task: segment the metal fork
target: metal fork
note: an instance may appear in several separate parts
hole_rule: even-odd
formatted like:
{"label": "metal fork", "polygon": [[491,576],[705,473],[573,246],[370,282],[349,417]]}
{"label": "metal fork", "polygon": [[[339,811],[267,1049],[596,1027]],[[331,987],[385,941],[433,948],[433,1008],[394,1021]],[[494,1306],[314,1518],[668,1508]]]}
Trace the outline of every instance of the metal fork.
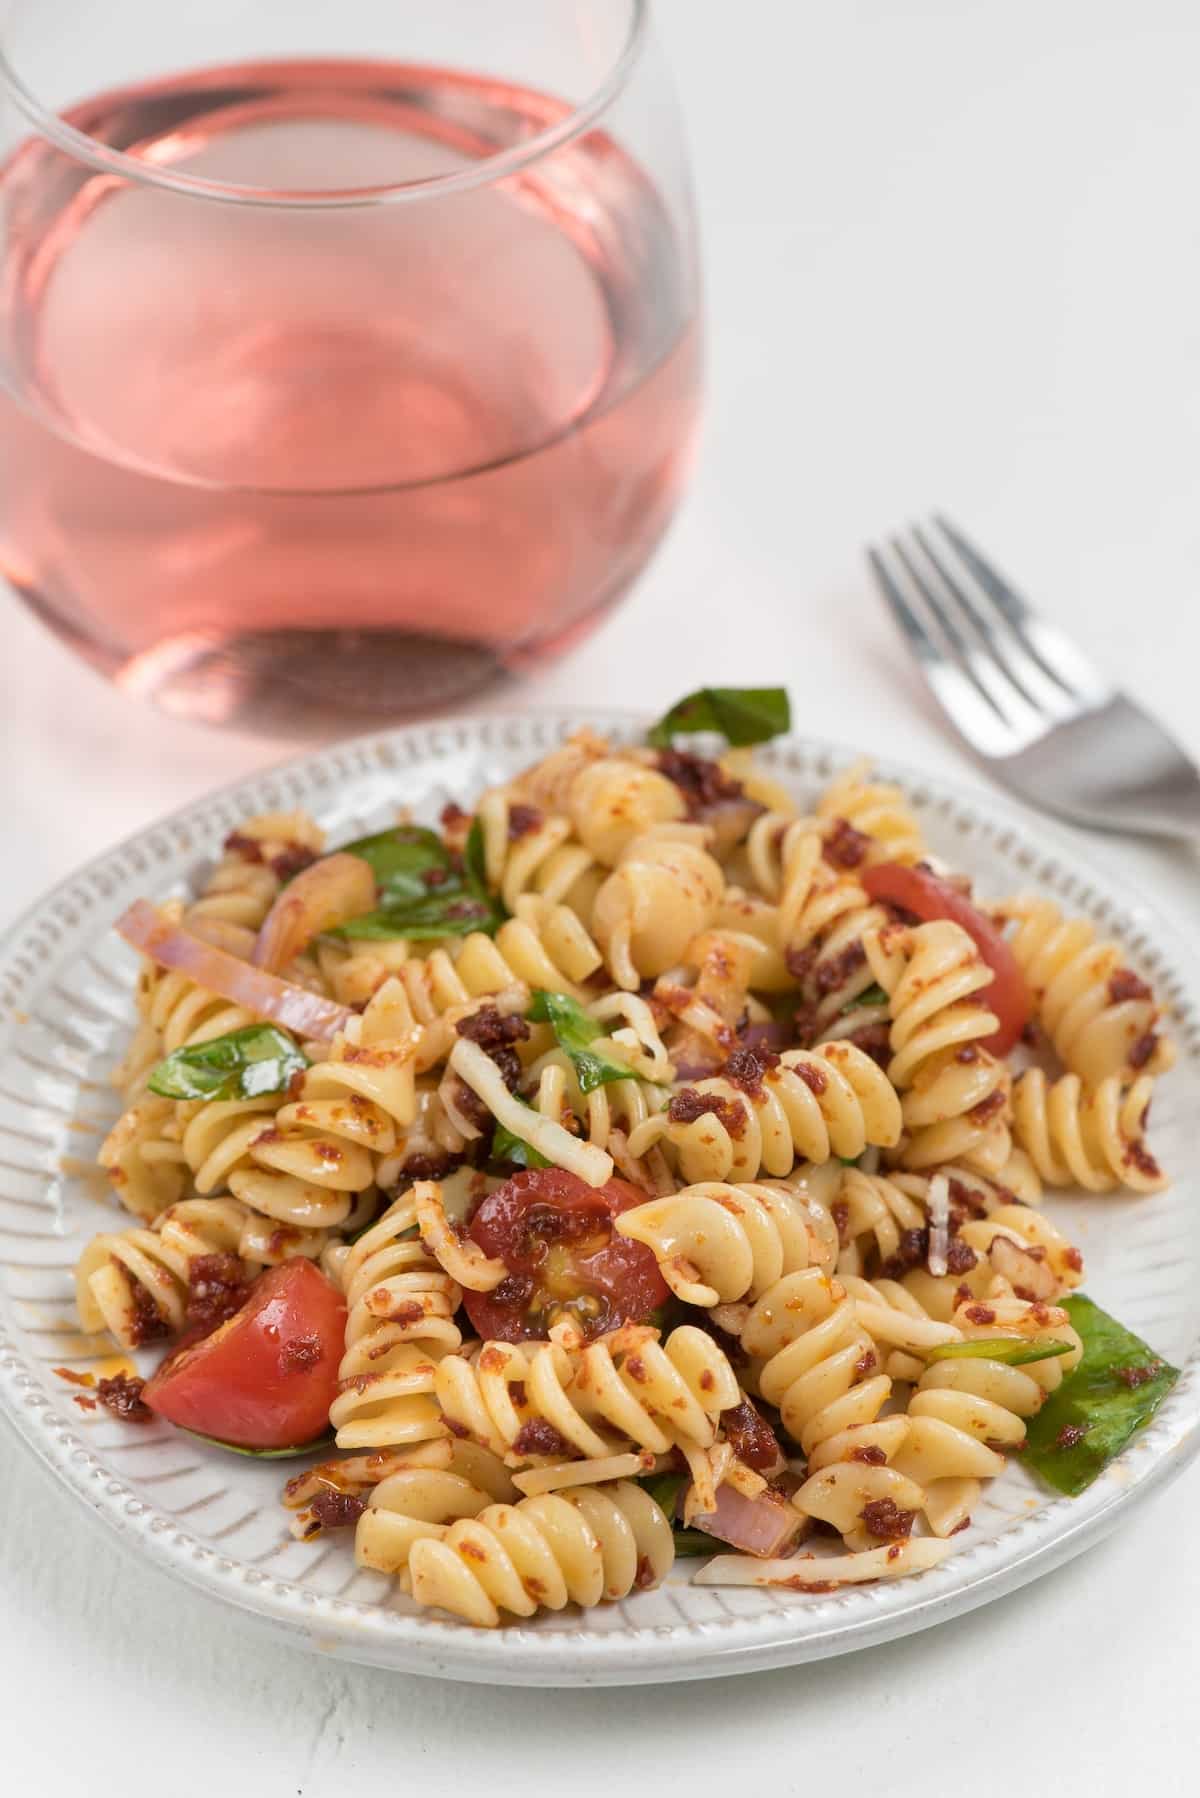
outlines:
{"label": "metal fork", "polygon": [[1200,770],[1160,725],[1112,684],[1065,635],[1039,616],[954,525],[941,515],[867,552],[879,587],[938,704],[967,745],[999,781],[1031,803],[1077,823],[1122,832],[1200,840]]}

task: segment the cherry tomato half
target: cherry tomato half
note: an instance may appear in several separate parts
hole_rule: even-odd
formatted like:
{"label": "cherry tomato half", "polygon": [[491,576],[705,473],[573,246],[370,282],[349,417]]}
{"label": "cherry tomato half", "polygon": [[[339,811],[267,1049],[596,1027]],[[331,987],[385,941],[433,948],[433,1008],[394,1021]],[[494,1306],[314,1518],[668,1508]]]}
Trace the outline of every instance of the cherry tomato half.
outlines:
{"label": "cherry tomato half", "polygon": [[647,1202],[648,1194],[619,1178],[596,1190],[565,1170],[553,1168],[520,1172],[485,1199],[469,1225],[469,1236],[490,1256],[504,1259],[510,1276],[490,1293],[466,1292],[464,1302],[473,1326],[482,1338],[511,1342],[545,1338],[559,1315],[571,1319],[591,1338],[627,1322],[640,1322],[668,1299],[668,1290],[650,1249],[614,1234],[611,1219],[630,1207]]}
{"label": "cherry tomato half", "polygon": [[927,922],[942,919],[953,921],[969,933],[994,975],[991,985],[980,996],[999,1019],[999,1029],[982,1045],[999,1056],[1008,1052],[1020,1037],[1031,1013],[1031,1004],[1026,982],[1009,943],[992,923],[962,892],[926,868],[884,863],[863,870],[858,878],[872,900],[891,902]]}
{"label": "cherry tomato half", "polygon": [[253,1285],[246,1303],[206,1338],[169,1356],[146,1384],[143,1397],[150,1409],[175,1424],[236,1446],[257,1449],[278,1449],[302,1445],[327,1434],[329,1410],[337,1391],[337,1373],[344,1346],[346,1310],[342,1295],[308,1260],[294,1259],[265,1271]]}

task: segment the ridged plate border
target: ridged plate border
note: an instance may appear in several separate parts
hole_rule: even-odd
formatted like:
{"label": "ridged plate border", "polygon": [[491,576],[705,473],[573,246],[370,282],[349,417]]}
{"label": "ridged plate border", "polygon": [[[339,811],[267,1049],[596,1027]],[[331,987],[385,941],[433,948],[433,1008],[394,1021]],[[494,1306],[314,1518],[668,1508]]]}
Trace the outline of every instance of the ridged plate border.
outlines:
{"label": "ridged plate border", "polygon": [[[1200,1446],[1200,1359],[1189,1296],[1200,1259],[1200,1196],[1181,1161],[1172,1193],[1156,1200],[1064,1201],[1083,1225],[1089,1251],[1109,1240],[1120,1216],[1137,1219],[1131,1240],[1157,1244],[1131,1324],[1169,1334],[1155,1345],[1185,1360],[1183,1376],[1152,1425],[1081,1499],[1033,1503],[1028,1485],[992,1507],[991,1533],[971,1539],[944,1564],[915,1578],[821,1597],[670,1586],[616,1606],[485,1632],[415,1612],[375,1582],[369,1596],[349,1595],[375,1576],[352,1574],[332,1593],[308,1575],[281,1577],[291,1548],[239,1555],[231,1537],[278,1526],[272,1506],[280,1469],[220,1459],[231,1490],[254,1501],[245,1518],[204,1534],[206,1498],[174,1507],[163,1494],[180,1474],[161,1468],[176,1437],[156,1434],[139,1442],[140,1470],[129,1471],[130,1438],[84,1420],[48,1367],[64,1337],[27,1323],[34,1300],[18,1296],[23,1277],[61,1279],[64,1255],[43,1262],[23,1243],[51,1240],[65,1251],[79,1228],[118,1227],[57,1164],[63,1152],[81,1153],[71,1117],[95,1112],[125,1006],[112,1003],[133,962],[114,963],[109,926],[131,897],[180,889],[213,856],[226,832],[254,811],[304,805],[337,828],[382,821],[388,802],[472,797],[463,782],[498,779],[586,724],[628,741],[645,727],[638,716],[580,709],[441,723],[366,736],[245,780],[142,831],[57,886],[0,939],[0,1404],[21,1437],[68,1488],[139,1556],[315,1651],[412,1672],[496,1683],[579,1685],[681,1680],[793,1664],[871,1645],[933,1624],[1005,1594],[1067,1560],[1113,1528],[1131,1506],[1178,1473]],[[1003,867],[1009,883],[1047,891],[1117,935],[1170,999],[1182,1053],[1165,1119],[1156,1117],[1156,1137],[1190,1147],[1189,1121],[1200,1112],[1200,971],[1173,931],[1024,811],[880,759],[879,772],[903,785],[938,848],[951,849],[968,872]],[[762,754],[802,795],[857,755],[834,745],[787,738]],[[67,985],[86,966],[99,984]],[[1088,1286],[1104,1302],[1113,1283]],[[348,1540],[331,1545],[349,1563]]]}

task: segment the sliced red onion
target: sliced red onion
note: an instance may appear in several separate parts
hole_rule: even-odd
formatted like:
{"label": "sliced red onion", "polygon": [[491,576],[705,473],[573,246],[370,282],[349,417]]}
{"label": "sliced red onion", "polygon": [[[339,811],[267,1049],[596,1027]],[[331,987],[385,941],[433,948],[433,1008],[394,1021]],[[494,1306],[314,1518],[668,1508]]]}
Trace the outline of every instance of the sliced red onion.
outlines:
{"label": "sliced red onion", "polygon": [[693,1527],[745,1553],[767,1558],[779,1555],[804,1527],[804,1519],[792,1506],[769,1490],[749,1500],[727,1482],[717,1489],[717,1509],[710,1514],[695,1516],[692,1520]]}
{"label": "sliced red onion", "polygon": [[354,1014],[345,1007],[257,968],[163,918],[149,901],[138,900],[118,919],[117,932],[131,945],[161,965],[182,972],[202,988],[283,1026],[303,1038],[330,1041],[347,1026]]}
{"label": "sliced red onion", "polygon": [[188,916],[185,924],[188,932],[202,941],[222,950],[239,959],[248,962],[252,958],[257,938],[253,930],[220,917],[200,913]]}
{"label": "sliced red onion", "polygon": [[362,857],[338,852],[316,861],[296,876],[277,896],[260,929],[252,958],[256,966],[275,972],[287,966],[318,935],[376,908],[376,884],[372,869]]}

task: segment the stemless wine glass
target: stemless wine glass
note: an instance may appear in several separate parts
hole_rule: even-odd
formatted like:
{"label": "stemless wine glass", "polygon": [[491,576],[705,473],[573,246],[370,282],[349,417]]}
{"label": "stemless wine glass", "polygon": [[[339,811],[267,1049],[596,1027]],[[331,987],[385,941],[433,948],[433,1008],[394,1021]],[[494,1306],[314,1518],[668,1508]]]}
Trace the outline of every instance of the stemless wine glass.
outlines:
{"label": "stemless wine glass", "polygon": [[389,716],[453,701],[495,673],[559,653],[624,593],[664,533],[688,470],[700,394],[698,278],[686,160],[672,95],[642,0],[215,0],[193,8],[139,0],[10,0],[0,11],[5,383],[0,403],[0,567],[36,613],[120,686],[185,716],[292,730],[323,729],[357,711]]}

